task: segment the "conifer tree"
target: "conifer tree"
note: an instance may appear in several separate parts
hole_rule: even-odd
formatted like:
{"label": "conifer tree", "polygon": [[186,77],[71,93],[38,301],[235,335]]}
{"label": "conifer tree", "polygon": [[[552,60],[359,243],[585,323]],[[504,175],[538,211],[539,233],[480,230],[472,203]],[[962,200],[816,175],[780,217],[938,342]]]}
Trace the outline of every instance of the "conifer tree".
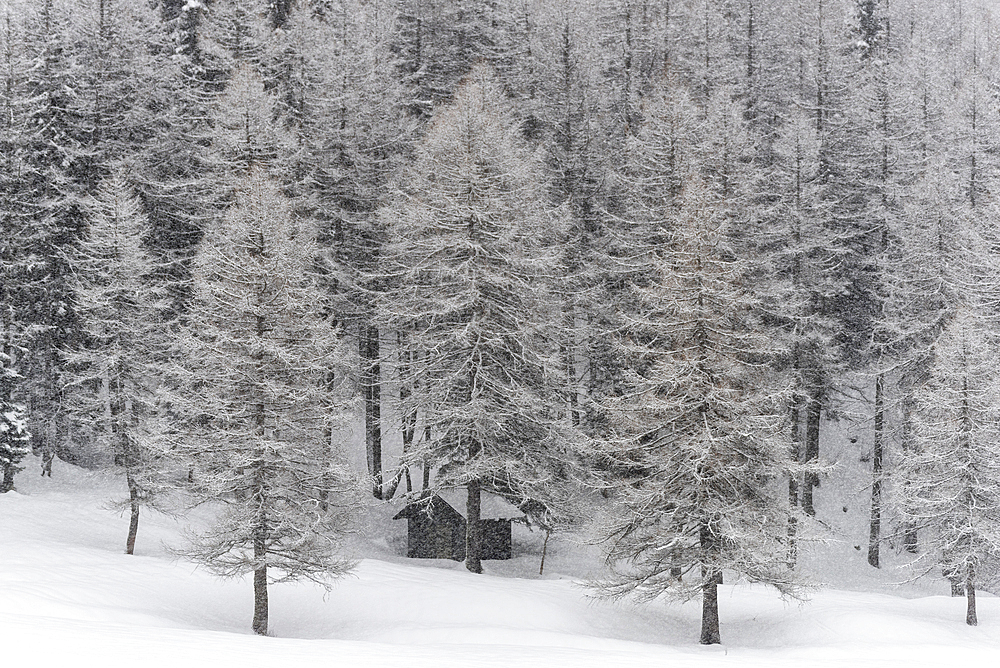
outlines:
{"label": "conifer tree", "polygon": [[147,449],[142,446],[142,421],[154,411],[153,396],[158,364],[162,363],[166,342],[160,291],[154,282],[155,265],[144,245],[150,229],[138,198],[134,194],[122,172],[103,182],[88,207],[89,226],[71,260],[74,273],[75,303],[86,338],[79,347],[65,352],[70,413],[77,427],[124,469],[127,485],[130,520],[125,553],[133,554],[141,506],[153,502],[158,483]]}
{"label": "conifer tree", "polygon": [[902,473],[908,483],[900,488],[902,499],[901,507],[907,519],[923,530],[925,551],[917,562],[928,569],[939,568],[946,577],[963,585],[967,599],[966,624],[977,625],[976,590],[996,584],[1000,578],[1000,473],[1000,453],[997,445],[1000,440],[1000,403],[997,399],[997,364],[994,340],[982,318],[969,306],[963,306],[934,344],[934,360],[927,382],[917,389],[915,397],[914,427],[917,451],[902,461]]}
{"label": "conifer tree", "polygon": [[344,532],[353,503],[354,481],[329,437],[346,418],[349,403],[348,360],[311,271],[316,251],[315,236],[308,221],[294,218],[289,202],[263,169],[253,168],[226,213],[205,234],[195,264],[195,296],[181,343],[183,357],[169,402],[181,422],[165,427],[160,446],[190,468],[190,492],[198,499],[222,503],[219,519],[183,552],[223,577],[253,573],[254,595],[253,631],[265,635],[268,628],[268,583],[305,578],[323,582],[348,570],[351,564],[337,555],[338,540]]}
{"label": "conifer tree", "polygon": [[668,227],[661,232],[662,252],[646,256],[655,259],[654,271],[645,285],[635,286],[639,307],[631,322],[632,336],[623,343],[631,357],[640,361],[628,373],[621,393],[602,402],[609,427],[595,454],[610,462],[611,475],[606,481],[616,507],[603,530],[616,575],[601,586],[604,594],[652,599],[664,595],[685,600],[701,596],[703,603],[701,643],[720,643],[717,590],[724,568],[753,581],[771,583],[787,594],[794,591],[795,574],[787,568],[784,551],[789,509],[777,483],[794,468],[789,453],[785,385],[768,364],[775,353],[755,320],[755,300],[741,284],[747,268],[730,251],[724,202],[717,192],[696,174],[687,178]]}
{"label": "conifer tree", "polygon": [[384,273],[393,281],[381,305],[383,321],[388,328],[409,332],[409,343],[417,353],[410,367],[412,391],[400,407],[404,416],[417,409],[432,436],[415,445],[405,459],[412,464],[428,463],[438,471],[432,488],[465,486],[467,490],[467,568],[481,573],[479,531],[481,489],[499,493],[517,503],[558,500],[562,481],[575,458],[573,433],[558,400],[558,347],[548,326],[559,311],[547,300],[546,272],[554,257],[543,241],[560,223],[547,203],[544,174],[537,158],[521,140],[519,126],[497,82],[487,67],[479,66],[459,87],[452,104],[439,110],[418,150],[404,190],[384,215],[390,230],[383,263]]}
{"label": "conifer tree", "polygon": [[5,350],[0,349],[0,476],[0,494],[13,489],[14,477],[20,469],[17,464],[30,452],[29,441],[30,435],[28,431],[24,406],[13,401],[14,386],[21,378],[12,365],[12,360]]}
{"label": "conifer tree", "polygon": [[347,0],[326,5],[322,11],[295,11],[284,30],[271,41],[264,68],[272,74],[283,122],[297,140],[303,152],[296,192],[307,195],[302,204],[319,225],[327,285],[349,332],[356,333],[360,357],[365,416],[366,449],[373,494],[378,499],[390,493],[404,471],[399,466],[391,477],[382,474],[382,335],[373,316],[379,283],[375,273],[383,232],[377,220],[377,209],[387,200],[389,178],[401,163],[418,124],[404,109],[405,92],[389,50],[396,14],[388,7]]}

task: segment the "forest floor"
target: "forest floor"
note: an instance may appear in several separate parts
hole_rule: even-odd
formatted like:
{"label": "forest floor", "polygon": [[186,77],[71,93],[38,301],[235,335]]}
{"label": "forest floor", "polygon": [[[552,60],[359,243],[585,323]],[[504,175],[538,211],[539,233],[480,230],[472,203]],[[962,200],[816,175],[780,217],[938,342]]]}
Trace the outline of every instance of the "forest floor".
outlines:
{"label": "forest floor", "polygon": [[[804,560],[818,586],[805,602],[783,601],[773,589],[733,582],[720,587],[723,646],[698,646],[700,604],[609,602],[591,598],[584,579],[601,576],[600,550],[568,536],[550,540],[545,575],[538,576],[541,536],[518,525],[512,561],[486,561],[486,574],[475,576],[453,561],[405,559],[405,523],[390,520],[399,503],[375,506],[366,533],[350,540],[349,549],[360,560],[353,574],[335,583],[329,592],[312,583],[290,583],[271,586],[269,638],[250,634],[252,595],[250,580],[221,580],[171,554],[169,547],[182,545],[184,530],[206,519],[207,509],[181,520],[154,513],[143,514],[135,556],[122,554],[128,519],[108,503],[123,496],[124,482],[114,474],[90,472],[56,461],[53,478],[40,478],[37,460],[29,458],[13,492],[0,496],[0,658],[5,664],[133,666],[244,666],[248,665],[368,667],[484,667],[737,666],[741,668],[795,666],[931,666],[986,665],[1000,655],[1000,599],[983,594],[979,602],[980,626],[964,625],[964,599],[947,597],[947,584],[933,579],[899,586],[907,571],[894,561],[879,571],[864,564],[864,553],[842,537],[808,549]],[[860,515],[842,507],[832,509],[844,517]]]}

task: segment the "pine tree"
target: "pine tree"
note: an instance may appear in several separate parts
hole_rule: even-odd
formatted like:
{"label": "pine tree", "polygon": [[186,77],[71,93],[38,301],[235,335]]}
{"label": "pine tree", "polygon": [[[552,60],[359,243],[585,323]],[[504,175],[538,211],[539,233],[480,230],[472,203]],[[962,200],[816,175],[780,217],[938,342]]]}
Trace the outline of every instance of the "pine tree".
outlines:
{"label": "pine tree", "polygon": [[222,577],[254,573],[254,632],[268,633],[268,582],[308,578],[321,582],[347,571],[351,564],[337,556],[338,538],[344,533],[352,504],[353,479],[334,448],[330,435],[347,417],[348,398],[331,390],[346,387],[348,360],[311,271],[317,248],[309,221],[294,218],[290,204],[264,170],[256,167],[236,194],[233,204],[203,238],[195,266],[195,296],[181,343],[183,358],[170,404],[182,420],[164,429],[163,447],[190,469],[190,491],[197,499],[221,502],[223,507],[215,525],[197,537],[185,553]]}
{"label": "pine tree", "polygon": [[71,260],[75,278],[75,303],[85,336],[82,346],[64,353],[67,369],[68,405],[77,427],[124,469],[127,485],[130,520],[125,553],[133,554],[141,506],[153,503],[158,484],[149,451],[141,445],[143,420],[154,411],[153,396],[158,368],[167,346],[160,289],[154,284],[156,267],[144,245],[150,229],[142,207],[122,172],[103,182],[88,206],[88,228]]}
{"label": "pine tree", "polygon": [[603,593],[617,597],[633,593],[646,600],[666,595],[686,600],[701,595],[703,602],[701,643],[720,643],[717,590],[724,568],[752,580],[773,584],[786,594],[794,591],[794,573],[788,569],[783,552],[790,510],[777,485],[791,470],[784,384],[768,364],[775,353],[755,320],[755,300],[741,285],[746,268],[730,253],[724,199],[697,174],[686,179],[669,227],[662,230],[662,250],[647,284],[635,288],[641,306],[632,318],[632,337],[624,343],[630,356],[641,361],[629,372],[621,395],[603,401],[609,429],[596,454],[610,462],[611,476],[605,483],[612,492],[615,510],[604,529],[616,575],[602,586]]}
{"label": "pine tree", "polygon": [[1000,463],[999,441],[1000,405],[997,396],[997,361],[994,353],[995,343],[984,322],[969,306],[964,306],[937,340],[934,347],[935,358],[927,382],[916,391],[914,425],[918,450],[903,461],[902,468],[908,484],[900,488],[903,509],[907,519],[926,532],[924,540],[926,551],[918,561],[929,569],[939,567],[945,576],[964,585],[967,602],[966,622],[970,625],[977,625],[976,589],[995,585],[1000,577]]}
{"label": "pine tree", "polygon": [[516,503],[557,501],[567,471],[575,459],[573,434],[551,378],[559,378],[556,339],[546,329],[558,310],[546,301],[546,270],[553,256],[542,240],[558,226],[558,219],[546,202],[545,177],[537,158],[520,139],[520,128],[497,82],[487,67],[478,66],[460,86],[451,105],[438,111],[420,147],[399,201],[384,213],[390,229],[382,267],[393,282],[380,306],[387,329],[406,332],[415,355],[410,367],[412,391],[400,406],[403,416],[418,410],[432,437],[413,446],[405,461],[438,469],[433,488],[467,487],[467,568],[480,573],[479,513],[481,489],[500,493]]}

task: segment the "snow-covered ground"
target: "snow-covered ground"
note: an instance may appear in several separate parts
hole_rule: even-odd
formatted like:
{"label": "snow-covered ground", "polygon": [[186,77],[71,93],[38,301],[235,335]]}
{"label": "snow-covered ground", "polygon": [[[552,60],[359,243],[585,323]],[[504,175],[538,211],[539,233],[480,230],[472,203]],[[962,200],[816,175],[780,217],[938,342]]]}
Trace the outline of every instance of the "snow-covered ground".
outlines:
{"label": "snow-covered ground", "polygon": [[52,479],[39,477],[36,459],[17,479],[18,491],[0,496],[0,660],[8,665],[141,666],[328,666],[483,667],[737,666],[741,668],[793,666],[921,666],[990,665],[1000,657],[1000,599],[984,596],[979,601],[980,627],[964,625],[964,600],[949,598],[940,582],[895,589],[888,584],[902,572],[865,570],[862,553],[848,543],[829,545],[811,562],[819,577],[838,587],[815,590],[808,603],[784,602],[771,589],[730,583],[720,588],[723,646],[698,646],[699,606],[658,602],[642,605],[593,601],[578,581],[601,568],[596,550],[565,539],[552,539],[544,577],[537,576],[540,538],[521,529],[514,541],[519,556],[510,562],[486,562],[487,574],[477,577],[453,562],[404,559],[403,523],[388,521],[393,508],[375,509],[372,525],[389,534],[356,539],[349,547],[362,558],[353,576],[337,582],[329,593],[309,582],[271,587],[271,638],[256,637],[249,632],[252,601],[250,581],[222,581],[170,555],[168,546],[181,544],[184,524],[162,515],[144,514],[135,556],[122,554],[127,519],[108,507],[108,500],[123,496],[124,483],[111,474],[87,472],[57,461]]}

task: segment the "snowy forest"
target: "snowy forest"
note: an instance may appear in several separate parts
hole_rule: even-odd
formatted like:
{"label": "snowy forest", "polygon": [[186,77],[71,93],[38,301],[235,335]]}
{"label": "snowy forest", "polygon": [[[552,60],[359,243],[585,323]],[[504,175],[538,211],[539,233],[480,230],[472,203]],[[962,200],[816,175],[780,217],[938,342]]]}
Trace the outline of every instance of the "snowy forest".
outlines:
{"label": "snowy forest", "polygon": [[976,593],[1000,586],[1000,102],[1000,18],[990,0],[0,0],[0,492],[16,491],[25,477],[51,476],[54,461],[121,476],[129,528],[120,541],[131,556],[148,512],[216,512],[179,550],[214,574],[253,577],[253,631],[268,634],[268,584],[303,579],[324,583],[356,566],[341,544],[379,503],[428,501],[437,492],[461,489],[466,570],[483,573],[483,498],[499,496],[544,536],[582,534],[601,549],[608,571],[591,585],[597,597],[699,601],[702,645],[721,643],[718,588],[732,577],[802,597],[801,554],[825,539],[815,504],[842,505],[827,480],[837,466],[820,445],[828,428],[863,436],[865,540],[855,546],[875,570],[893,553],[964,598],[965,621],[977,625]]}

